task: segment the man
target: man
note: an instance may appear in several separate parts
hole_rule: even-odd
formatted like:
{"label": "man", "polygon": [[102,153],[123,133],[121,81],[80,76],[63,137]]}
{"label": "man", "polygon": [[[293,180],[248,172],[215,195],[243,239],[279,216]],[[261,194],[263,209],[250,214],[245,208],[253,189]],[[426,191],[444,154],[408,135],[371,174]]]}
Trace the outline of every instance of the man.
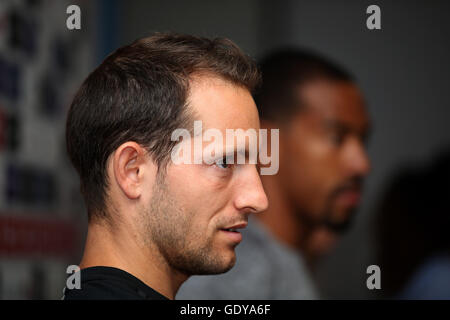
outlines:
{"label": "man", "polygon": [[245,234],[246,241],[237,249],[238,260],[236,266],[227,274],[211,277],[194,277],[185,283],[176,298],[183,299],[207,298],[224,299],[312,299],[318,296],[310,277],[310,269],[319,257],[332,248],[338,234],[347,229],[361,197],[362,181],[369,171],[369,161],[366,153],[365,142],[369,127],[369,120],[361,93],[349,74],[324,58],[308,52],[292,49],[279,51],[265,58],[261,64],[263,84],[255,97],[262,121],[261,126],[267,128],[279,128],[280,141],[279,145],[280,161],[278,175],[262,176],[263,185],[269,200],[269,209],[251,224]]}
{"label": "man", "polygon": [[[221,159],[210,164],[173,163],[172,152],[177,142],[172,140],[172,132],[182,128],[192,131],[194,120],[201,121],[204,129],[213,128],[224,133],[228,129],[259,129],[259,117],[251,92],[259,80],[259,73],[254,63],[233,43],[226,39],[209,39],[177,34],[157,34],[139,40],[114,52],[85,80],[75,97],[68,114],[66,138],[69,156],[80,176],[82,190],[89,216],[88,233],[81,265],[81,289],[65,289],[65,299],[173,299],[179,287],[190,275],[223,273],[232,268],[236,259],[234,249],[242,238],[237,229],[246,227],[249,214],[265,210],[268,204],[255,164],[248,163],[231,165]],[[192,147],[196,144],[193,139],[182,141]],[[234,148],[232,156],[239,151]]]}

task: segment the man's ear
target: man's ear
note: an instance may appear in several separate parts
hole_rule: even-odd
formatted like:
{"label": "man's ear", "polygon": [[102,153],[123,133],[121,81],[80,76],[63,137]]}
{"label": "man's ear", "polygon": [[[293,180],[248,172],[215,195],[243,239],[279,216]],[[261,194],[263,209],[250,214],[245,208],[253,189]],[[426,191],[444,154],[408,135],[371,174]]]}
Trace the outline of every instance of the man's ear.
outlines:
{"label": "man's ear", "polygon": [[135,142],[130,141],[123,144],[114,152],[112,160],[112,167],[116,183],[126,196],[131,199],[136,199],[140,197],[144,182],[143,179],[144,173],[146,169],[146,163],[148,160],[148,156],[146,150],[141,146]]}

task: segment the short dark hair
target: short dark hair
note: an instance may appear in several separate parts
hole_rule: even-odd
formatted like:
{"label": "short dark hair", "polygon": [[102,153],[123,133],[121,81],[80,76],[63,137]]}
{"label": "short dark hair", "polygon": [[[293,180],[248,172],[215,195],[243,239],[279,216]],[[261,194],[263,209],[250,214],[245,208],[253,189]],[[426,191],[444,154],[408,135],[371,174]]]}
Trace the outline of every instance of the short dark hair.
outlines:
{"label": "short dark hair", "polygon": [[88,210],[89,220],[93,215],[106,217],[105,202],[107,186],[106,166],[109,156],[122,144],[127,141],[134,141],[146,148],[158,165],[158,169],[170,159],[170,154],[176,142],[171,141],[171,133],[177,128],[185,128],[192,119],[186,102],[189,91],[189,82],[196,73],[219,77],[234,84],[245,88],[252,92],[261,79],[256,63],[246,55],[230,40],[223,38],[211,39],[176,33],[157,33],[149,37],[139,39],[129,45],[120,48],[107,57],[85,80],[76,94],[69,110],[66,125],[66,140],[69,157],[80,176],[81,190]]}
{"label": "short dark hair", "polygon": [[259,64],[262,75],[262,84],[255,94],[254,98],[259,110],[261,119],[273,121],[279,121],[288,119],[294,114],[299,111],[302,104],[295,90],[300,86],[317,79],[322,79],[352,82],[354,81],[353,77],[341,67],[318,54],[308,50],[292,48],[285,48],[276,50],[261,60]]}

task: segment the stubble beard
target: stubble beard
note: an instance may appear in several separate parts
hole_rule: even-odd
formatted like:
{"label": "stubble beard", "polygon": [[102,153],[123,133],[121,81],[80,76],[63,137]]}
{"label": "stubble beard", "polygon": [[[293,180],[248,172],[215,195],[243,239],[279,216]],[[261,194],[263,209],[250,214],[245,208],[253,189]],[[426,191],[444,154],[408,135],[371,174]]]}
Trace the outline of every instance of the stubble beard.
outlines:
{"label": "stubble beard", "polygon": [[214,251],[212,239],[205,239],[206,235],[194,226],[191,219],[195,213],[184,210],[177,202],[170,192],[170,189],[162,175],[158,174],[152,193],[152,199],[145,209],[144,207],[141,214],[141,233],[147,247],[156,248],[160,256],[169,267],[188,276],[193,275],[218,274],[223,273],[231,269],[234,264],[234,260],[228,263],[220,259],[220,253]]}

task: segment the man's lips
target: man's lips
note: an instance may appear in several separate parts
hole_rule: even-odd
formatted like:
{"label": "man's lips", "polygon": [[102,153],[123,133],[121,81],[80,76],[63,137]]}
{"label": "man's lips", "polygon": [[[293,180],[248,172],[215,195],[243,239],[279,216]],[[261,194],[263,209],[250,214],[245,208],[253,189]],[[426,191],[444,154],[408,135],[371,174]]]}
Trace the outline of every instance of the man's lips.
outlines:
{"label": "man's lips", "polygon": [[231,241],[235,243],[240,243],[242,240],[242,235],[238,230],[238,229],[242,229],[246,227],[247,223],[246,222],[242,223],[236,224],[223,228],[219,230]]}
{"label": "man's lips", "polygon": [[338,196],[338,200],[348,206],[353,207],[357,206],[360,203],[362,195],[361,190],[353,189],[355,190],[347,190],[340,192]]}
{"label": "man's lips", "polygon": [[242,229],[246,227],[247,226],[247,222],[244,222],[236,224],[226,227],[220,229],[222,230],[226,230],[227,231],[232,230],[238,232],[237,229]]}
{"label": "man's lips", "polygon": [[358,206],[360,202],[362,197],[362,193],[363,179],[362,177],[355,177],[342,184],[336,189],[334,191],[334,195],[337,202],[346,207],[354,208],[354,207]]}

